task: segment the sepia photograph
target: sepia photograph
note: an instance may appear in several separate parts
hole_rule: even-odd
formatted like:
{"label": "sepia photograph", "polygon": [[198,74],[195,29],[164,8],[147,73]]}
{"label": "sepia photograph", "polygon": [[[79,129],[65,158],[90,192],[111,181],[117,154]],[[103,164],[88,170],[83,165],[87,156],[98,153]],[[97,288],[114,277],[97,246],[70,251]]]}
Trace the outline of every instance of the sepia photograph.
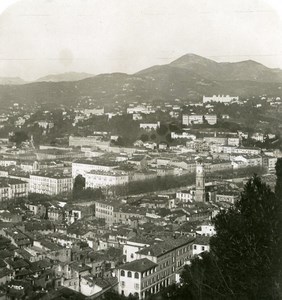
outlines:
{"label": "sepia photograph", "polygon": [[282,300],[282,0],[0,0],[0,300]]}

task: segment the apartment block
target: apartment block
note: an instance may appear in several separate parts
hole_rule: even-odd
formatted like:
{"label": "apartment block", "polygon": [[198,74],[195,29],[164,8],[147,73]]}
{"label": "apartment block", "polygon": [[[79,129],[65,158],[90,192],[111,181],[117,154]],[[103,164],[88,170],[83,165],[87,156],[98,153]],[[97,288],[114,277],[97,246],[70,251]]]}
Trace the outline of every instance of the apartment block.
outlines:
{"label": "apartment block", "polygon": [[50,195],[56,195],[64,192],[68,192],[72,190],[73,186],[73,180],[70,174],[65,174],[64,172],[60,171],[41,171],[41,172],[34,174],[30,175],[29,187],[29,191],[33,193],[45,194]]}

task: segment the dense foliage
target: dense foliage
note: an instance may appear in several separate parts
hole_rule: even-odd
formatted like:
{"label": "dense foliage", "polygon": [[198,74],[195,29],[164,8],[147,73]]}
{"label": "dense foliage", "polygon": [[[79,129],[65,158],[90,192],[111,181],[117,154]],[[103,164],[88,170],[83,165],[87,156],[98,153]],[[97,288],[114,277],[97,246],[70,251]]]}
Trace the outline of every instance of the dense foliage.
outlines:
{"label": "dense foliage", "polygon": [[[137,181],[129,182],[127,185],[115,186],[109,189],[112,193],[119,196],[140,194],[158,191],[176,188],[183,187],[195,184],[195,173],[186,173],[178,176],[174,175],[168,175],[160,177],[151,178],[141,181]],[[245,168],[239,169],[233,172],[230,170],[224,170],[213,172],[207,175],[208,180],[215,180],[219,178],[222,179],[232,178],[232,176],[239,177],[239,176],[246,177],[250,176],[255,172],[261,174],[265,171],[262,168],[258,167]]]}
{"label": "dense foliage", "polygon": [[29,137],[28,136],[26,132],[24,131],[17,131],[10,137],[10,141],[15,143],[17,147],[20,146],[22,142],[27,141]]}

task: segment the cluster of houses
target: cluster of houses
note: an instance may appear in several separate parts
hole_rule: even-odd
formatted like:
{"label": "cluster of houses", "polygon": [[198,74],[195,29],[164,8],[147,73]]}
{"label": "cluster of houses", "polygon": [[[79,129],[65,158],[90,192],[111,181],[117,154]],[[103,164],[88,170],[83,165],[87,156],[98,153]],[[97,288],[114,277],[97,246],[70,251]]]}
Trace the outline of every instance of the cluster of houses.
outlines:
{"label": "cluster of houses", "polygon": [[[171,118],[182,120],[182,130],[169,129],[171,144],[154,141],[143,141],[137,137],[135,143],[130,147],[117,146],[113,141],[117,142],[120,137],[104,131],[96,131],[90,136],[69,135],[68,145],[60,146],[40,145],[37,150],[32,143],[18,150],[6,139],[0,139],[0,299],[32,299],[36,296],[45,299],[102,299],[106,293],[111,292],[143,299],[180,280],[182,270],[193,258],[210,249],[209,239],[217,233],[211,221],[220,211],[233,205],[239,198],[243,187],[241,178],[236,182],[236,174],[254,167],[273,174],[277,159],[282,156],[281,152],[273,146],[273,150],[242,146],[242,139],[247,138],[262,142],[267,137],[259,133],[249,134],[242,132],[221,132],[215,128],[219,118],[212,110],[212,103],[243,104],[237,96],[220,96],[204,97],[202,102],[193,106],[210,108],[208,113],[195,113],[193,109],[184,114],[180,103],[159,105],[131,103],[124,112],[116,111],[109,113],[102,107],[73,109],[74,119],[72,127],[94,116],[107,116],[111,118],[115,115],[125,113],[139,124],[139,129],[151,134],[161,129],[163,123],[153,118],[158,110],[168,112]],[[187,179],[192,178],[191,182],[185,181],[183,185],[160,191],[141,191],[130,194],[126,192],[129,186],[182,178]],[[79,179],[82,189],[102,191],[100,195],[84,200],[78,195],[75,199],[70,196]],[[43,112],[42,119],[33,122],[46,134],[55,127],[49,112]],[[17,118],[15,126],[21,127],[31,116]],[[8,121],[4,116],[0,116],[0,126]],[[230,178],[224,179],[219,176],[223,174],[230,174]],[[121,195],[117,193],[117,187],[124,188]],[[228,119],[229,115],[221,115],[220,119]],[[269,173],[268,180],[275,181]],[[275,139],[270,134],[267,139]]]}
{"label": "cluster of houses", "polygon": [[[274,171],[277,158],[281,154],[276,150],[263,151],[259,148],[247,147],[219,144],[220,138],[213,139],[209,137],[204,139],[204,144],[210,147],[210,151],[200,150],[200,145],[195,149],[171,149],[164,152],[135,148],[126,148],[110,147],[106,150],[102,150],[99,146],[91,147],[82,147],[78,151],[71,148],[63,150],[48,149],[28,152],[20,154],[3,152],[0,158],[0,202],[8,199],[25,197],[29,193],[55,195],[72,192],[73,184],[77,176],[81,175],[85,180],[85,188],[95,189],[99,188],[106,189],[116,186],[125,186],[132,182],[143,181],[168,176],[176,176],[195,173],[196,167],[196,160],[200,158],[204,161],[208,173],[252,167],[258,167],[263,168],[270,172]],[[230,143],[234,143],[235,138],[230,138]]]}
{"label": "cluster of houses", "polygon": [[[210,219],[215,210],[210,203],[191,204],[178,208],[174,203],[179,201],[174,197],[168,196],[155,196],[159,202],[147,197],[144,201],[136,198],[120,200],[116,199],[95,201],[74,206],[56,201],[44,201],[35,200],[20,204],[10,212],[10,219],[4,219],[8,211],[0,211],[0,280],[1,284],[0,291],[9,297],[21,297],[30,295],[30,286],[41,291],[43,300],[48,294],[49,299],[56,299],[58,291],[68,290],[68,294],[80,295],[88,299],[98,298],[109,290],[117,292],[126,296],[134,295],[142,299],[179,280],[181,269],[193,257],[205,251],[209,251],[209,237],[216,233]],[[12,218],[13,214],[22,218]],[[219,204],[217,210],[221,209]]]}

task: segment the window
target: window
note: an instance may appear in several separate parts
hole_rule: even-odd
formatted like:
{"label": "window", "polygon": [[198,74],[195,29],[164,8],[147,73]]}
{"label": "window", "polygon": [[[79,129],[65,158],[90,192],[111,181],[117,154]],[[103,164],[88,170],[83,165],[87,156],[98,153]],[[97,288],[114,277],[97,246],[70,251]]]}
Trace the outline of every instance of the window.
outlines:
{"label": "window", "polygon": [[123,270],[122,269],[120,275],[123,276],[125,276],[125,271]]}
{"label": "window", "polygon": [[130,279],[132,276],[132,275],[131,271],[130,272],[129,270],[127,275]]}
{"label": "window", "polygon": [[134,254],[132,252],[130,256],[132,258],[134,258]]}
{"label": "window", "polygon": [[135,271],[134,278],[139,279],[139,274],[140,273],[136,272]]}
{"label": "window", "polygon": [[137,283],[134,284],[134,289],[137,290],[139,290],[139,284]]}
{"label": "window", "polygon": [[205,249],[204,245],[203,247],[202,245],[202,251],[206,250]]}
{"label": "window", "polygon": [[124,288],[125,286],[125,282],[123,281],[121,281],[121,287]]}
{"label": "window", "polygon": [[195,251],[197,248],[197,246],[195,244],[194,247]]}

